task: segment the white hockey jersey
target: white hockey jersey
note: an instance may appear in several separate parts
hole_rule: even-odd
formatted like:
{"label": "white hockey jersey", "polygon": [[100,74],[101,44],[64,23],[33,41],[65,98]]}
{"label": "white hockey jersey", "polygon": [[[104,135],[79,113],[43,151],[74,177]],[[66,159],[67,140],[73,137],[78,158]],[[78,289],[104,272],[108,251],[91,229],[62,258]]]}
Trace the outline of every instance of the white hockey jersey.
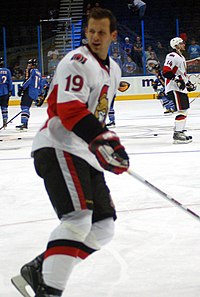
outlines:
{"label": "white hockey jersey", "polygon": [[90,113],[94,114],[99,121],[104,125],[112,100],[116,93],[119,86],[121,75],[121,71],[116,62],[109,58],[110,67],[105,66],[90,50],[87,46],[81,46],[67,54],[60,62],[57,67],[55,74],[51,83],[47,98],[48,106],[47,112],[48,116],[47,120],[35,136],[32,147],[32,151],[45,147],[51,147],[66,151],[80,157],[88,162],[92,166],[98,170],[102,171],[102,168],[99,164],[94,154],[89,151],[87,143],[72,131],[73,126],[83,118]]}
{"label": "white hockey jersey", "polygon": [[[186,61],[184,56],[179,54],[175,52],[170,52],[166,57],[163,69],[163,73],[169,72],[169,71],[173,73],[176,76],[181,76],[185,83],[185,85],[188,81],[188,79],[186,71]],[[187,93],[187,89],[181,90],[178,87],[175,81],[165,78],[165,93],[167,93],[170,91],[176,91],[184,93]]]}

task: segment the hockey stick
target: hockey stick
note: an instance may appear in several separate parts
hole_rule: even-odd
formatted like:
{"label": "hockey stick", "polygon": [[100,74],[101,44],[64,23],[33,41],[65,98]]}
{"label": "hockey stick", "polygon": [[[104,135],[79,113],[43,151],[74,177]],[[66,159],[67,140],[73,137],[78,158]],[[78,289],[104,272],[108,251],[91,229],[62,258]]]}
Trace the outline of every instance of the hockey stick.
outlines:
{"label": "hockey stick", "polygon": [[199,95],[198,95],[193,99],[191,100],[190,104],[196,100],[200,95],[200,92]]}
{"label": "hockey stick", "polygon": [[[19,112],[12,118],[8,121],[7,121],[6,125],[9,123],[19,115],[23,112],[21,111]],[[4,125],[0,127],[0,131],[1,130],[3,129],[5,125]]]}
{"label": "hockey stick", "polygon": [[186,64],[192,62],[200,60],[200,57],[195,58],[190,60],[186,60]]}
{"label": "hockey stick", "polygon": [[192,217],[197,219],[200,220],[200,216],[198,215],[194,212],[180,203],[180,202],[176,200],[172,197],[163,191],[158,188],[154,185],[145,179],[141,176],[134,172],[130,169],[128,169],[127,173],[142,183],[146,185],[153,190],[159,194],[168,201],[172,203],[175,206],[187,213],[191,215]]}

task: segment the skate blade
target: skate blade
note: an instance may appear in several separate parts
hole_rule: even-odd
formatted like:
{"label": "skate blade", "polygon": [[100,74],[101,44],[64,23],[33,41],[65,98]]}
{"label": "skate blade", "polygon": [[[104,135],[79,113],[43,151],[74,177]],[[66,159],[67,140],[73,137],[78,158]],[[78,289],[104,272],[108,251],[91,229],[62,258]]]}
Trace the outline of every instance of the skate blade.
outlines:
{"label": "skate blade", "polygon": [[25,128],[21,129],[16,128],[16,131],[19,132],[27,132],[29,130]]}
{"label": "skate blade", "polygon": [[35,295],[35,294],[31,287],[30,286],[21,275],[18,275],[12,278],[11,279],[12,284],[13,284],[18,291],[25,297],[34,297]]}
{"label": "skate blade", "polygon": [[187,144],[193,141],[191,140],[193,139],[190,139],[186,141],[175,140],[174,139],[173,144]]}

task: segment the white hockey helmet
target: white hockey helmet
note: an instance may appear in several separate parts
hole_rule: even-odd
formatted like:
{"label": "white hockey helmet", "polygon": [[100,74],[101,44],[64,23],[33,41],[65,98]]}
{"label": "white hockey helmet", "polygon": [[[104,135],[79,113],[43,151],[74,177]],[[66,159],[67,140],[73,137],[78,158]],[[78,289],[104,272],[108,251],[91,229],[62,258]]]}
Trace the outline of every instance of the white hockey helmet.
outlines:
{"label": "white hockey helmet", "polygon": [[179,44],[184,42],[182,38],[178,37],[176,37],[170,40],[170,46],[174,49],[176,49],[176,46],[179,45]]}

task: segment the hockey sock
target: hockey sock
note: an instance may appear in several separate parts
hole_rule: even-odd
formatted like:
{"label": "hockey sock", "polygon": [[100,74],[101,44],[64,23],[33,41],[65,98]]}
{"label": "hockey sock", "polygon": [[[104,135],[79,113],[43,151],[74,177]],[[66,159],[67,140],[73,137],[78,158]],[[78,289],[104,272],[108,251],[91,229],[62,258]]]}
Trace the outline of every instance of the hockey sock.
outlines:
{"label": "hockey sock", "polygon": [[185,128],[187,116],[187,113],[183,111],[182,113],[180,110],[175,118],[175,129],[173,130],[178,131],[183,131]]}
{"label": "hockey sock", "polygon": [[48,286],[58,289],[63,291],[66,285],[68,279],[71,273],[77,262],[76,260],[81,247],[85,239],[89,233],[91,228],[91,220],[92,212],[88,210],[84,210],[86,211],[74,212],[69,214],[63,217],[60,224],[51,234],[45,255],[42,270],[44,283]]}

